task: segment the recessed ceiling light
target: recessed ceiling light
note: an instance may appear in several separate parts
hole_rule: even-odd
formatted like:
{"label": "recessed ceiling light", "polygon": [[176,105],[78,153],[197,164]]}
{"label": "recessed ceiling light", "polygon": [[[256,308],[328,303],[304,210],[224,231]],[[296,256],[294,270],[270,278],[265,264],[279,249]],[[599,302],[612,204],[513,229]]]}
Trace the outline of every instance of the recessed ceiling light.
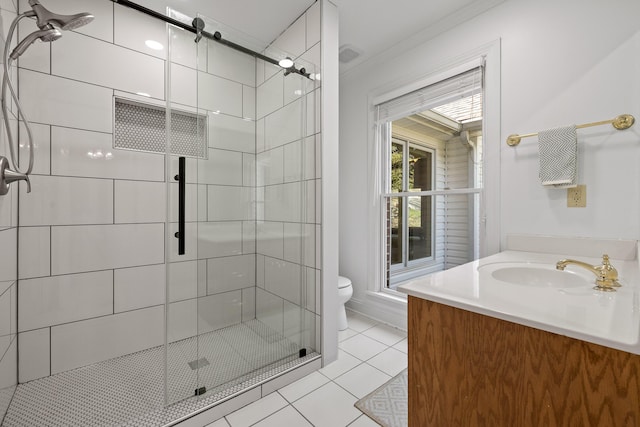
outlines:
{"label": "recessed ceiling light", "polygon": [[163,44],[153,40],[146,40],[145,43],[146,46],[153,50],[157,50],[159,51],[164,49],[164,48]]}

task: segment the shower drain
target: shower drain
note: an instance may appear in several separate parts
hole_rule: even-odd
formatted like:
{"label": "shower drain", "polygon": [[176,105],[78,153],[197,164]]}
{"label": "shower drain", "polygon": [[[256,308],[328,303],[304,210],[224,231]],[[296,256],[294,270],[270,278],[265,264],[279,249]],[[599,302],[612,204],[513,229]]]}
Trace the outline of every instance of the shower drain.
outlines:
{"label": "shower drain", "polygon": [[192,370],[196,370],[207,366],[210,364],[208,360],[204,357],[190,362],[188,362],[188,364]]}

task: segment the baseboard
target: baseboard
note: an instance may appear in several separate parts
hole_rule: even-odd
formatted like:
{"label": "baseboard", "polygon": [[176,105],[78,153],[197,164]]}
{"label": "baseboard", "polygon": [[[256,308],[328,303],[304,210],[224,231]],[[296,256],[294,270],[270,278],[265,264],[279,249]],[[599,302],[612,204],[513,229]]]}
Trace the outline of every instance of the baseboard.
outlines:
{"label": "baseboard", "polygon": [[346,305],[349,309],[402,330],[407,330],[407,305],[406,301],[398,298],[390,297],[381,293],[369,292],[363,295],[354,296],[348,301]]}

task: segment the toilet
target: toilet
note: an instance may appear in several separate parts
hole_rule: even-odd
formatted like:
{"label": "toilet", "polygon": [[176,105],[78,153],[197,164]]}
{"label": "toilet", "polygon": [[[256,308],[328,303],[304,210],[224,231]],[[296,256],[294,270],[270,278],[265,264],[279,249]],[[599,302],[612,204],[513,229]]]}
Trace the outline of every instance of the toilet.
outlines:
{"label": "toilet", "polygon": [[339,276],[338,279],[338,300],[339,304],[338,311],[338,329],[341,331],[347,329],[348,326],[345,307],[345,303],[350,299],[353,293],[352,284],[351,280],[345,277]]}

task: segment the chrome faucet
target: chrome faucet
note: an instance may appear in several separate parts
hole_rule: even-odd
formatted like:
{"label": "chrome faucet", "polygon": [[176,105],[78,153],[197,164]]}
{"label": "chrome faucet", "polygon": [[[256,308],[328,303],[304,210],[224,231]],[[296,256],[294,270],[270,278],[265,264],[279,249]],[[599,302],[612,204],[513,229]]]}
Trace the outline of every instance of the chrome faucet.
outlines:
{"label": "chrome faucet", "polygon": [[594,289],[607,292],[614,292],[616,287],[620,287],[621,285],[618,280],[618,272],[610,263],[608,254],[603,254],[602,265],[593,266],[584,262],[570,259],[565,259],[557,262],[556,269],[560,270],[564,270],[567,265],[575,265],[587,269],[596,275],[596,285]]}

